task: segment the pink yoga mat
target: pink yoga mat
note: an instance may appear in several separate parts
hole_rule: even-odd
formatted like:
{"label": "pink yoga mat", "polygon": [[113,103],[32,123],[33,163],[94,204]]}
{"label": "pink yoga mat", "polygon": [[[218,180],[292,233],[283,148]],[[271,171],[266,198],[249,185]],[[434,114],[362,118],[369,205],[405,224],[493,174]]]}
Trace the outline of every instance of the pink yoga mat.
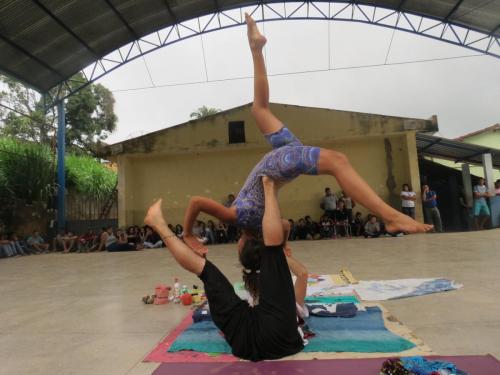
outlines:
{"label": "pink yoga mat", "polygon": [[[254,363],[245,361],[230,363],[163,363],[152,375],[205,375],[209,374],[226,375],[256,374],[263,375],[368,375],[377,375],[383,363],[386,358],[371,358],[368,359],[310,360],[266,361]],[[483,356],[431,356],[425,358],[453,362],[456,366],[472,375],[500,375],[500,362],[491,355]]]}
{"label": "pink yoga mat", "polygon": [[239,360],[232,355],[224,354],[210,355],[206,353],[187,351],[173,352],[169,354],[168,350],[172,344],[182,332],[190,326],[192,322],[192,312],[189,312],[188,314],[174,330],[160,342],[152,352],[148,354],[144,360],[144,362],[160,362],[164,363],[177,362],[202,362],[206,363],[217,362],[234,362]]}

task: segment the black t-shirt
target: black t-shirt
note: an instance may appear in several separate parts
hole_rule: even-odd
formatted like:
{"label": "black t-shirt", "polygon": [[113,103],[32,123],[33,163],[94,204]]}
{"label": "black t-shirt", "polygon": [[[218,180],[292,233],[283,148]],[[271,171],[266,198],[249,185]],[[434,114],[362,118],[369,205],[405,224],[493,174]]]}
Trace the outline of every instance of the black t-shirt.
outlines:
{"label": "black t-shirt", "polygon": [[335,216],[336,220],[342,222],[348,219],[348,214],[346,210],[346,209],[341,210],[337,209],[336,211],[335,209]]}
{"label": "black t-shirt", "polygon": [[214,322],[223,333],[235,356],[254,361],[269,359],[277,359],[297,353],[303,349],[303,342],[298,331],[294,287],[282,246],[270,246],[263,249],[261,254],[260,277],[259,304],[254,307],[249,306],[247,302],[240,299],[236,294],[231,284],[227,279],[211,262],[207,261],[200,277],[203,282],[209,303],[212,317]]}

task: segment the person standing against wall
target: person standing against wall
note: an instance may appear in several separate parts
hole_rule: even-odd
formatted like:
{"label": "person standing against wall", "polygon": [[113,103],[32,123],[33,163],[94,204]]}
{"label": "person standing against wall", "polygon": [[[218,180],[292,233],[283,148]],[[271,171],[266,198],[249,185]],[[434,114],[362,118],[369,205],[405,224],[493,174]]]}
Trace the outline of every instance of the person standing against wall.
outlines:
{"label": "person standing against wall", "polygon": [[424,210],[424,214],[425,222],[429,224],[434,224],[434,232],[442,232],[442,223],[441,219],[440,212],[437,206],[437,195],[435,191],[431,190],[428,185],[423,185],[422,190],[422,199]]}
{"label": "person standing against wall", "polygon": [[415,210],[416,194],[412,189],[409,184],[403,184],[402,187],[402,191],[400,195],[400,196],[402,200],[402,211],[405,215],[409,216],[414,219],[415,219]]}
{"label": "person standing against wall", "polygon": [[331,189],[327,186],[325,189],[325,195],[322,199],[320,205],[320,209],[321,207],[324,211],[325,215],[327,215],[330,219],[334,220],[335,218],[335,211],[337,207],[337,200],[334,194],[331,193]]}
{"label": "person standing against wall", "polygon": [[491,213],[486,200],[490,195],[488,188],[485,183],[485,179],[479,177],[478,184],[473,187],[474,207],[473,205],[474,218],[476,230],[480,230],[485,229],[485,226],[490,219]]}

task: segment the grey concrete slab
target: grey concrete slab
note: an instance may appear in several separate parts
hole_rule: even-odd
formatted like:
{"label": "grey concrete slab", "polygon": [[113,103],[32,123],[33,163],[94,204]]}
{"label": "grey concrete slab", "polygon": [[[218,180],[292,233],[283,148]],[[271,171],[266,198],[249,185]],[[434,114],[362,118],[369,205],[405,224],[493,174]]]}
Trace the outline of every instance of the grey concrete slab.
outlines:
{"label": "grey concrete slab", "polygon": [[[179,268],[165,248],[128,253],[54,254],[0,260],[0,374],[149,374],[156,368],[155,364],[141,362],[144,357],[185,315],[188,308],[172,304],[160,306],[144,305],[140,300],[143,294],[152,293],[157,282],[172,284],[175,276],[188,285],[201,284],[196,277]],[[357,278],[362,280],[431,277],[445,277],[457,280],[466,286],[461,290],[419,297],[382,302],[388,309],[439,354],[492,354],[500,358],[500,229],[480,232],[418,235],[396,238],[307,241],[291,243],[295,256],[306,264],[310,271],[316,273],[334,273],[347,266]],[[241,278],[234,245],[210,246],[209,258],[234,282]]]}

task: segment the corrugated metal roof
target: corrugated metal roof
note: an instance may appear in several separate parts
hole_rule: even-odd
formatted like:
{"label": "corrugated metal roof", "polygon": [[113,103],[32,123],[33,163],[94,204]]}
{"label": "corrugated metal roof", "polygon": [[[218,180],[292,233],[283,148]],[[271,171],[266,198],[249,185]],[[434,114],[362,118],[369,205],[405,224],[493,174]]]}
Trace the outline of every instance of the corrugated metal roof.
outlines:
{"label": "corrugated metal roof", "polygon": [[417,149],[419,154],[424,155],[452,160],[458,162],[466,162],[474,164],[482,164],[482,155],[488,153],[492,154],[492,162],[494,167],[500,169],[500,150],[472,144],[425,134],[417,132],[416,137]]}
{"label": "corrugated metal roof", "polygon": [[[174,24],[216,12],[246,6],[270,3],[287,3],[292,1],[178,0],[4,0],[0,2],[0,71],[24,82],[43,92],[57,85],[92,63],[134,40]],[[491,35],[500,36],[500,0],[380,0],[378,1],[340,1],[339,3],[355,3],[402,11],[442,21]]]}

